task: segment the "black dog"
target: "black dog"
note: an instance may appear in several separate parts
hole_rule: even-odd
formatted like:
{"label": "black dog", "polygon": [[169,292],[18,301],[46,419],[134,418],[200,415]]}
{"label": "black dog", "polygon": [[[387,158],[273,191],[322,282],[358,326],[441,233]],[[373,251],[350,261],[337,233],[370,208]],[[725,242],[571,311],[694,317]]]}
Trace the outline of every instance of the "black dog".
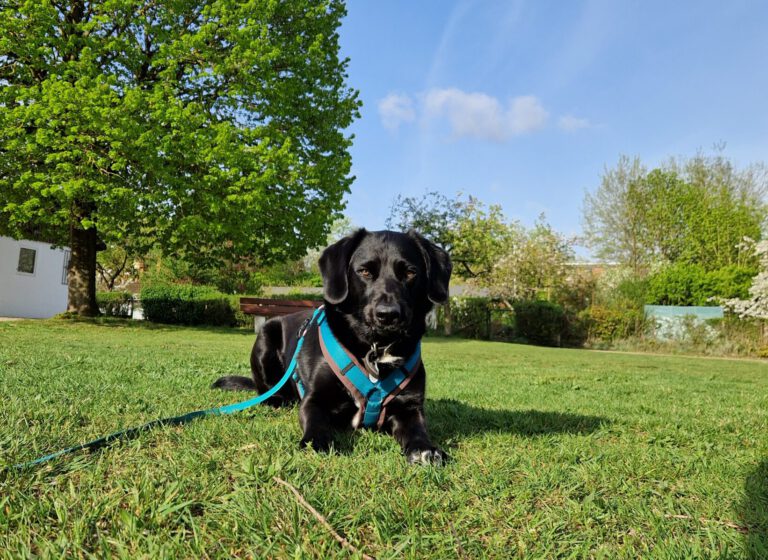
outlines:
{"label": "black dog", "polygon": [[[371,380],[384,379],[415,352],[426,329],[425,319],[435,303],[444,303],[448,296],[448,285],[452,267],[448,254],[414,231],[405,234],[388,231],[372,232],[361,229],[330,246],[322,253],[319,263],[324,285],[326,323],[339,343],[354,357]],[[302,445],[311,445],[315,450],[326,451],[332,445],[333,428],[358,427],[362,413],[355,400],[324,358],[318,328],[309,327],[298,357],[298,372],[305,392],[300,407],[300,421],[303,431]],[[307,323],[312,311],[307,311],[270,319],[263,326],[251,352],[252,379],[238,376],[222,377],[212,387],[235,390],[253,390],[264,393],[282,377],[297,346],[298,334]],[[377,427],[394,435],[411,463],[442,463],[447,456],[432,444],[427,433],[424,413],[425,371],[420,359],[410,381],[386,406]],[[273,405],[299,400],[297,383],[289,382],[270,400]]]}

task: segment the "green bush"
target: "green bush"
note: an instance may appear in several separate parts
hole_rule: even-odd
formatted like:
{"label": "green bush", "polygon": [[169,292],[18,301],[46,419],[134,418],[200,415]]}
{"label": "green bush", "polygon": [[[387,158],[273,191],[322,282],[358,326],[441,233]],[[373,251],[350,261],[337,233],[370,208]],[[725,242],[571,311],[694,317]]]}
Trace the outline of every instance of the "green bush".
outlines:
{"label": "green bush", "polygon": [[128,292],[118,291],[120,292],[98,292],[96,296],[98,305],[101,313],[107,316],[129,318],[132,316],[134,300],[132,295]]}
{"label": "green bush", "polygon": [[696,264],[678,263],[666,267],[652,276],[649,280],[647,299],[648,303],[658,305],[674,305],[681,306],[706,305],[705,286],[705,280],[706,272],[702,266]]}
{"label": "green bush", "polygon": [[226,297],[228,297],[229,303],[234,315],[234,326],[241,327],[253,327],[253,316],[244,314],[240,308],[240,297],[259,297],[261,296],[245,295],[231,295]]}
{"label": "green bush", "polygon": [[269,286],[322,287],[322,279],[319,273],[305,270],[301,261],[295,261],[286,263],[276,264],[270,267],[259,270],[253,273],[252,278],[254,282],[258,282],[262,286]]}
{"label": "green bush", "polygon": [[233,306],[233,298],[224,294],[209,286],[175,285],[154,285],[141,289],[141,302],[145,319],[150,321],[171,324],[227,326],[233,326],[237,323]]}
{"label": "green bush", "polygon": [[517,335],[532,343],[549,346],[562,346],[568,331],[568,319],[564,310],[560,305],[546,301],[534,300],[520,300],[513,303],[515,318],[515,330]]}
{"label": "green bush", "polygon": [[609,306],[623,308],[631,307],[640,309],[648,298],[649,280],[645,278],[627,277],[618,283]]}
{"label": "green bush", "polygon": [[707,274],[707,286],[713,297],[728,299],[736,298],[741,299],[748,299],[750,296],[749,291],[753,278],[757,273],[756,268],[735,265],[731,265],[718,270],[712,271]]}
{"label": "green bush", "polygon": [[663,305],[696,306],[716,305],[716,300],[722,298],[747,298],[752,279],[756,272],[753,268],[733,265],[712,271],[706,271],[701,265],[686,263],[677,263],[666,267],[652,276],[649,280],[646,302],[650,304]]}
{"label": "green bush", "polygon": [[553,301],[563,306],[566,311],[576,313],[586,308],[593,302],[598,288],[596,277],[590,272],[575,270],[570,278],[555,289]]}
{"label": "green bush", "polygon": [[576,347],[580,347],[584,345],[588,339],[588,328],[589,324],[582,315],[582,312],[578,313],[565,308],[566,327],[561,337],[561,343],[563,346]]}
{"label": "green bush", "polygon": [[491,299],[486,297],[463,297],[461,298],[452,298],[451,305],[451,324],[452,332],[469,338],[478,339],[487,339],[489,336]]}
{"label": "green bush", "polygon": [[645,325],[644,311],[640,308],[628,307],[616,307],[600,305],[593,305],[579,315],[585,321],[589,339],[595,341],[601,341],[605,342],[628,338],[643,332]]}

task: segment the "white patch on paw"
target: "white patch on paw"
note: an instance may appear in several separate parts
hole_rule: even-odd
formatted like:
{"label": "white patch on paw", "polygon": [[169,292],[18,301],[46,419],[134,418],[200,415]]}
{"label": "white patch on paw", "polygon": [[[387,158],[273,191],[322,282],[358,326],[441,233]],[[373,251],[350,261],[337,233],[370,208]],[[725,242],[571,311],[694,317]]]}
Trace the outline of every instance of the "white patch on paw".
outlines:
{"label": "white patch on paw", "polygon": [[409,454],[408,459],[411,464],[432,465],[440,465],[444,462],[442,453],[438,450],[424,450],[420,451],[415,451]]}

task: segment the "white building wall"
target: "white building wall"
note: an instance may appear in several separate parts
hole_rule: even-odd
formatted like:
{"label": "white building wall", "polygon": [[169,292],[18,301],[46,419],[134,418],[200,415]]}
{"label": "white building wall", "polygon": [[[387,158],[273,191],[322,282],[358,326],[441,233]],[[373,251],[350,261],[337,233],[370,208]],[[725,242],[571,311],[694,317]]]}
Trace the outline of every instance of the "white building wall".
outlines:
{"label": "white building wall", "polygon": [[[14,239],[0,236],[0,316],[32,318],[47,318],[65,311],[67,304],[67,285],[63,281],[65,259],[69,251],[65,248],[54,249],[47,243]],[[18,271],[20,248],[36,250],[34,271],[31,275]]]}

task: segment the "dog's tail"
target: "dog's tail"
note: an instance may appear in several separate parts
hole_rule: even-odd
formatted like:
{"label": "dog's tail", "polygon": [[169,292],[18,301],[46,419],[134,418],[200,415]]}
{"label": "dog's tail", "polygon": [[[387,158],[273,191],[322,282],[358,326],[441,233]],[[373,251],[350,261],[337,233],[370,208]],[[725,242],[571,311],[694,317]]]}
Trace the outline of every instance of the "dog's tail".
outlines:
{"label": "dog's tail", "polygon": [[224,376],[215,381],[212,385],[211,388],[233,391],[257,391],[258,389],[253,379],[242,376]]}

